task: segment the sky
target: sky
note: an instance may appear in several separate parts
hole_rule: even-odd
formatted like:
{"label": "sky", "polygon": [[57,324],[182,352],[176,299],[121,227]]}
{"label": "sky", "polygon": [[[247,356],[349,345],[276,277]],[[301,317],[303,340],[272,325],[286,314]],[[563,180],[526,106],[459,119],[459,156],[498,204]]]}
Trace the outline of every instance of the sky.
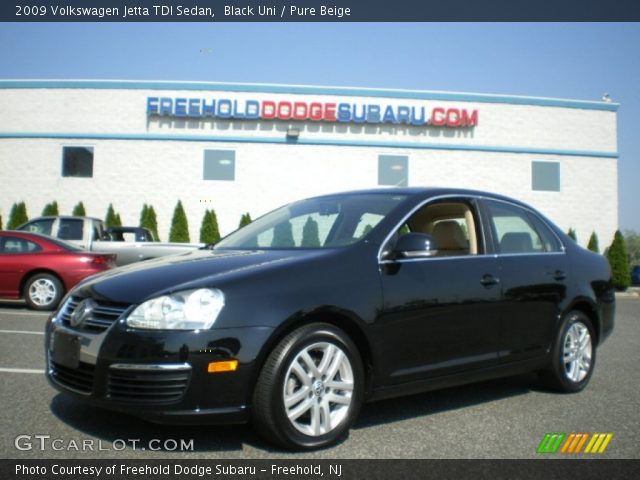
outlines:
{"label": "sky", "polygon": [[618,113],[619,224],[621,229],[640,229],[640,23],[635,23],[344,23],[215,23],[202,24],[172,23],[72,23],[0,24],[0,79],[99,79],[168,80],[267,83],[427,90],[549,97],[599,101],[605,92],[621,106]]}

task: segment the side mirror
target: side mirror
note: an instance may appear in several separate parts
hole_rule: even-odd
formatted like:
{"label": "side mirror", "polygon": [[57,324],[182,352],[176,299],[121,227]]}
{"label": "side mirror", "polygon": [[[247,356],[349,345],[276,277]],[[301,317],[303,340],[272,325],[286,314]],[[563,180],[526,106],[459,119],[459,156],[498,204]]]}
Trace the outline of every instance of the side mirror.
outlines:
{"label": "side mirror", "polygon": [[431,235],[423,233],[414,232],[400,236],[396,243],[393,253],[393,258],[425,258],[435,256],[438,252],[438,248],[436,240]]}

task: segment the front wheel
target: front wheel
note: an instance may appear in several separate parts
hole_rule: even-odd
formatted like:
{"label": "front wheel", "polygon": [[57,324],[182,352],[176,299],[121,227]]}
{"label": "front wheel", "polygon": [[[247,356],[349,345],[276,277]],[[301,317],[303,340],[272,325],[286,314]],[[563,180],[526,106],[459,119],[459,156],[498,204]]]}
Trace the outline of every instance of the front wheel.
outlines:
{"label": "front wheel", "polygon": [[584,390],[592,375],[596,358],[595,337],[593,327],[586,315],[578,311],[572,311],[565,316],[561,324],[552,354],[552,364],[543,375],[549,386],[556,390],[569,393]]}
{"label": "front wheel", "polygon": [[260,374],[254,394],[252,413],[254,422],[259,432],[268,440],[288,449],[307,449],[320,448],[331,445],[347,434],[358,413],[364,395],[364,376],[361,358],[355,345],[343,331],[331,325],[317,323],[304,326],[294,331],[283,339],[270,354]]}
{"label": "front wheel", "polygon": [[27,304],[31,309],[38,310],[54,310],[62,298],[64,291],[62,284],[58,278],[50,274],[44,273],[33,275],[26,283],[24,289],[24,298]]}

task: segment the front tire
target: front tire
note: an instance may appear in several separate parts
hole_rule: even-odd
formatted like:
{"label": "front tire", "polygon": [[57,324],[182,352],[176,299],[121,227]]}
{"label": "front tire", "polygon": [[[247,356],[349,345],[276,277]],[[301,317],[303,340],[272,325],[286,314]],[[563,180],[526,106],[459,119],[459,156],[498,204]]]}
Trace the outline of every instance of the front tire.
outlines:
{"label": "front tire", "polygon": [[28,306],[33,310],[50,311],[55,309],[59,303],[64,293],[64,289],[59,279],[51,274],[42,273],[32,276],[26,283],[24,289],[24,298]]}
{"label": "front tire", "polygon": [[569,393],[578,392],[584,389],[588,383],[592,375],[596,360],[595,333],[591,322],[584,313],[577,311],[571,311],[563,318],[552,353],[552,363],[548,370],[543,373],[543,377],[551,388],[561,392]]}
{"label": "front tire", "polygon": [[347,434],[359,411],[364,396],[364,371],[357,347],[343,331],[329,324],[314,323],[300,328],[285,337],[270,354],[262,369],[254,393],[252,410],[253,420],[258,431],[268,440],[284,448],[298,450],[321,448],[334,444]]}

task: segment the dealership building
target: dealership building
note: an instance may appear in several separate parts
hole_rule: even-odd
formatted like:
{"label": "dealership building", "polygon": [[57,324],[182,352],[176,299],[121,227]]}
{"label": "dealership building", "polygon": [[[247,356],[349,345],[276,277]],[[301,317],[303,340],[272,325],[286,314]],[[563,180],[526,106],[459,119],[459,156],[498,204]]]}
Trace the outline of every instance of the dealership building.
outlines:
{"label": "dealership building", "polygon": [[574,228],[584,246],[593,230],[599,235],[601,245],[609,244],[617,227],[618,209],[617,172],[617,104],[606,101],[588,101],[466,93],[303,86],[181,82],[56,80],[0,80],[0,214],[6,223],[12,203],[25,201],[30,218],[39,215],[46,203],[56,200],[63,215],[82,200],[88,215],[103,218],[111,202],[126,225],[137,224],[143,203],[152,204],[157,213],[161,239],[166,241],[176,201],[181,200],[187,213],[192,241],[198,239],[201,220],[206,209],[215,209],[222,234],[235,230],[243,213],[256,217],[280,205],[301,198],[338,191],[385,186],[453,186],[498,192],[532,204],[564,229]]}

